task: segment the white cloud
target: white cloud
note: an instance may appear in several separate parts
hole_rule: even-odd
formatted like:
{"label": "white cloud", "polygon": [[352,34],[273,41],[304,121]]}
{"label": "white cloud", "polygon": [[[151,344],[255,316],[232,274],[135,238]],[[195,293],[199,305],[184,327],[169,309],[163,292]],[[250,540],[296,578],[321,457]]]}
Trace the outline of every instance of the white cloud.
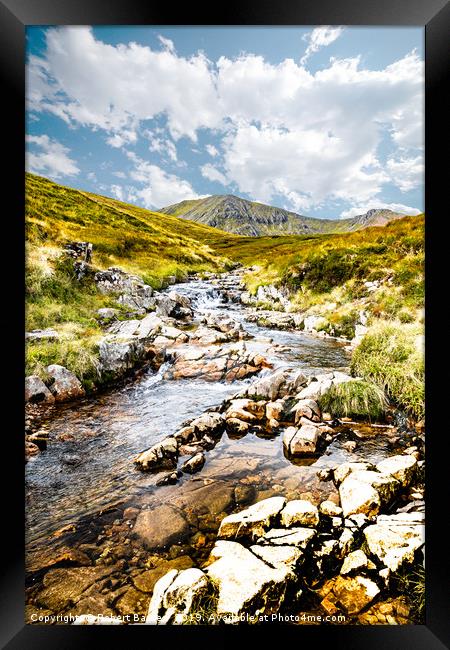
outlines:
{"label": "white cloud", "polygon": [[218,150],[214,145],[208,144],[206,146],[206,150],[209,155],[213,157],[215,157],[219,155],[219,151]]}
{"label": "white cloud", "polygon": [[422,185],[424,180],[424,166],[422,156],[418,156],[413,158],[407,158],[401,157],[397,159],[392,158],[388,159],[386,166],[392,182],[403,192],[407,192]]}
{"label": "white cloud", "polygon": [[174,142],[169,139],[160,138],[154,135],[153,131],[145,131],[144,134],[149,140],[149,147],[150,151],[156,152],[168,157],[172,162],[177,162],[177,150]]}
{"label": "white cloud", "polygon": [[347,210],[344,210],[339,216],[343,219],[365,214],[368,210],[375,209],[387,209],[407,215],[414,216],[420,214],[421,211],[415,208],[399,203],[387,203],[378,200],[374,200],[363,204],[355,206]]}
{"label": "white cloud", "polygon": [[[28,170],[35,173],[45,173],[51,178],[58,179],[65,176],[69,176],[77,175],[80,171],[75,161],[68,156],[70,150],[59,142],[44,135],[37,136],[27,135],[25,140],[28,144],[26,155],[27,167]],[[38,152],[30,150],[30,145],[34,145],[38,148]]]}
{"label": "white cloud", "polygon": [[111,192],[115,198],[116,198],[120,201],[124,201],[124,192],[122,187],[118,185],[114,184],[110,187]]}
{"label": "white cloud", "polygon": [[342,27],[321,26],[316,28],[311,32],[305,35],[302,39],[308,42],[308,46],[304,55],[301,59],[301,64],[304,64],[311,55],[324,47],[328,46],[338,38],[343,31]]}
{"label": "white cloud", "polygon": [[128,152],[128,157],[134,162],[134,168],[129,176],[135,181],[142,184],[142,188],[134,190],[129,196],[130,200],[140,201],[146,208],[159,208],[182,201],[182,200],[200,198],[193,189],[190,183],[187,181],[167,172],[158,166],[143,160],[137,156],[132,152]]}
{"label": "white cloud", "polygon": [[219,170],[209,163],[207,163],[201,167],[201,175],[211,181],[217,181],[223,185],[227,185],[228,181],[224,174]]}
{"label": "white cloud", "polygon": [[174,44],[172,40],[164,37],[162,35],[158,35],[158,38],[161,43],[166,50],[172,53],[176,52],[175,51],[175,47]]}
{"label": "white cloud", "polygon": [[[188,58],[178,56],[168,45],[167,38],[164,50],[156,51],[136,43],[109,45],[95,38],[91,28],[82,26],[49,28],[46,33],[47,50],[44,58],[32,57],[28,72],[28,95],[31,108],[37,111],[49,111],[70,123],[99,128],[110,132],[112,139],[116,133],[122,135],[124,131],[134,131],[140,121],[150,119],[161,113],[167,114],[169,130],[175,139],[185,135],[195,141],[197,130],[202,127],[213,127],[218,126],[217,101],[210,101],[216,95],[209,62],[202,53]],[[113,139],[114,147],[118,141]]]}
{"label": "white cloud", "polygon": [[116,177],[121,179],[125,179],[126,178],[126,174],[124,172],[120,171],[116,171],[112,172],[112,175]]}
{"label": "white cloud", "polygon": [[[111,146],[120,147],[133,143],[144,134],[142,124],[156,116],[167,121],[151,130],[150,149],[180,166],[175,143],[183,135],[195,143],[199,129],[207,129],[221,139],[220,148],[210,143],[205,148],[216,164],[199,167],[203,177],[236,184],[240,190],[267,202],[274,198],[302,212],[331,200],[343,200],[354,206],[381,197],[386,185],[392,184],[403,192],[419,187],[422,181],[420,150],[423,146],[423,63],[415,50],[379,71],[362,67],[360,58],[330,59],[329,65],[313,74],[291,58],[273,65],[261,56],[246,54],[234,59],[222,56],[214,64],[201,53],[188,58],[177,54],[172,42],[160,39],[164,49],[157,51],[136,43],[108,45],[96,39],[91,29],[84,27],[60,27],[47,30],[47,50],[44,57],[31,57],[28,72],[28,101],[34,111],[49,111],[74,126],[84,125],[103,132]],[[308,56],[336,40],[342,32],[342,27],[323,26],[308,33]],[[190,183],[173,175],[178,195],[195,194]],[[384,138],[391,138],[389,159],[385,164],[379,146]],[[166,178],[160,175],[157,185],[164,186]],[[158,207],[166,202],[152,199]]]}

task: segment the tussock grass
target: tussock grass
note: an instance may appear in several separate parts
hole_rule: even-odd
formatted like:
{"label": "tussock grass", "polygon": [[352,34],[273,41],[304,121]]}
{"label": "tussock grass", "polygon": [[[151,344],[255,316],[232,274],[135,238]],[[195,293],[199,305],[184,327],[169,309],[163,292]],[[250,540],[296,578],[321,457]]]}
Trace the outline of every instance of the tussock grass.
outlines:
{"label": "tussock grass", "polygon": [[424,396],[425,390],[424,381],[423,332],[420,324],[406,324],[398,322],[379,322],[371,328],[353,354],[351,364],[351,369],[353,373],[372,381],[385,391],[394,401],[417,419],[421,419],[424,415]]}
{"label": "tussock grass", "polygon": [[396,588],[398,592],[406,597],[407,602],[411,609],[410,614],[411,622],[415,624],[424,624],[425,620],[425,570],[421,563],[404,567],[396,576]]}
{"label": "tussock grass", "polygon": [[325,393],[319,399],[319,403],[322,410],[328,412],[337,417],[368,418],[371,420],[381,420],[385,413],[388,404],[385,393],[376,384],[369,382],[360,380],[356,380],[334,385]]}

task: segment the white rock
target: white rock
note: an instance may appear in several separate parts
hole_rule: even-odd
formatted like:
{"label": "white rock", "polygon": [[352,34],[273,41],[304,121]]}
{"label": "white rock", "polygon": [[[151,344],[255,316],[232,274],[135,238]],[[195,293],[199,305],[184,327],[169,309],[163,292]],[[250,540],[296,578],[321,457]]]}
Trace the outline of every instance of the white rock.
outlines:
{"label": "white rock", "polygon": [[172,583],[179,572],[175,569],[172,569],[157,581],[154,587],[152,596],[146,618],[146,624],[150,625],[154,625],[158,624],[158,618],[163,605],[163,599],[165,592]]}
{"label": "white rock", "polygon": [[218,537],[227,538],[236,538],[246,536],[250,536],[255,537],[263,535],[266,530],[285,505],[286,501],[285,497],[272,497],[259,502],[240,512],[228,516],[223,519],[219,527]]}
{"label": "white rock", "polygon": [[378,472],[367,470],[352,472],[351,477],[352,479],[372,486],[378,493],[383,504],[388,504],[400,487],[400,483],[392,476],[387,474],[382,474]]}
{"label": "white rock", "polygon": [[342,483],[339,488],[339,493],[344,516],[347,517],[351,514],[362,513],[372,518],[378,514],[381,503],[380,497],[377,491],[369,484],[355,479],[350,474]]}
{"label": "white rock", "polygon": [[392,476],[400,482],[403,487],[408,486],[412,480],[417,467],[417,460],[412,456],[407,454],[405,455],[398,455],[387,458],[379,463],[378,463],[376,467],[379,472]]}
{"label": "white rock", "polygon": [[358,570],[366,568],[368,563],[368,559],[365,553],[360,549],[350,553],[345,559],[342,566],[340,571],[341,575],[345,575]]}
{"label": "white rock", "polygon": [[265,562],[275,568],[282,568],[286,566],[291,569],[295,568],[303,554],[301,550],[293,546],[268,546],[254,545],[250,547],[251,551]]}
{"label": "white rock", "polygon": [[281,522],[283,526],[290,527],[295,524],[301,526],[314,527],[318,525],[319,521],[319,514],[316,506],[305,500],[293,500],[288,502],[281,512]]}
{"label": "white rock", "polygon": [[316,531],[314,529],[306,528],[300,528],[282,529],[272,528],[261,537],[258,541],[260,543],[266,543],[274,545],[288,545],[295,546],[302,549],[305,549],[316,535]]}
{"label": "white rock", "polygon": [[376,524],[368,526],[364,531],[367,546],[371,554],[376,556],[389,570],[396,572],[401,565],[413,562],[415,552],[424,545],[424,522],[423,513],[402,513],[398,515],[385,515],[378,517]]}
{"label": "white rock", "polygon": [[334,517],[338,517],[342,516],[342,508],[333,502],[329,500],[324,500],[319,506],[319,512],[326,516]]}
{"label": "white rock", "polygon": [[[218,587],[217,614],[225,616],[236,617],[243,613],[254,616],[256,612],[269,614],[277,611],[283,602],[291,571],[289,567],[271,568],[248,549],[235,542],[225,541],[217,541],[210,557],[214,562],[206,567],[205,571]],[[236,622],[231,618],[230,622]]]}
{"label": "white rock", "polygon": [[353,472],[361,470],[367,470],[371,467],[368,463],[360,462],[347,462],[342,464],[334,470],[334,479],[337,486],[344,481],[344,479],[348,476]]}

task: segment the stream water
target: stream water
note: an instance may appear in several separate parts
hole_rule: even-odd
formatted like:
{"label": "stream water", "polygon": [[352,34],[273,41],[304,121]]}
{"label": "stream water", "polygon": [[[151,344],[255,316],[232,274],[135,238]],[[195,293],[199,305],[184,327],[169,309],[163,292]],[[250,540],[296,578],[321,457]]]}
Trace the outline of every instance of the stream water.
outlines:
{"label": "stream water", "polygon": [[[234,439],[225,434],[215,448],[208,453],[205,467],[196,476],[184,475],[176,486],[155,486],[158,475],[139,472],[132,463],[137,454],[178,429],[182,423],[238,392],[246,380],[228,383],[193,380],[163,380],[163,368],[158,372],[147,370],[136,380],[97,396],[58,408],[42,425],[49,431],[49,442],[46,450],[30,460],[26,467],[27,527],[27,558],[32,598],[40,586],[42,574],[62,549],[80,549],[94,562],[112,545],[123,550],[113,559],[126,558],[120,569],[122,575],[144,571],[147,554],[130,535],[131,525],[124,514],[126,507],[134,513],[163,504],[169,504],[183,513],[190,525],[190,537],[176,550],[162,551],[169,559],[180,553],[189,554],[195,564],[205,557],[223,513],[242,508],[242,504],[276,494],[283,494],[290,498],[305,497],[317,502],[336,493],[332,483],[317,480],[317,469],[332,464],[361,459],[376,462],[395,452],[387,430],[363,425],[350,425],[337,436],[322,457],[294,464],[284,456],[280,435],[250,435]],[[302,369],[306,373],[318,373],[333,369],[347,369],[349,362],[348,348],[341,342],[313,337],[299,333],[262,328],[246,321],[247,309],[238,303],[223,303],[219,293],[210,282],[195,280],[177,286],[176,291],[190,297],[196,314],[224,312],[239,321],[255,337],[245,342],[248,348],[260,350],[276,368],[286,366]],[[341,444],[350,439],[358,441],[356,449],[350,453]]]}

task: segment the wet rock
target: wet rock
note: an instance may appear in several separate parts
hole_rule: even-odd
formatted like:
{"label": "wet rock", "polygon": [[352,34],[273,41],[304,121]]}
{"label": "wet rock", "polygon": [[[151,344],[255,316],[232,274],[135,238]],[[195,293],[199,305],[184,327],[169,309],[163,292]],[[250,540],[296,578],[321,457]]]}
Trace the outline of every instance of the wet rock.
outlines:
{"label": "wet rock", "polygon": [[45,607],[57,612],[75,604],[79,601],[82,595],[89,587],[110,575],[115,569],[115,567],[77,567],[64,569],[62,568],[52,569],[46,573],[43,579],[43,589],[39,591],[35,599],[35,604],[41,607]]}
{"label": "wet rock", "polygon": [[223,415],[219,413],[209,412],[211,413],[205,413],[191,421],[189,426],[193,428],[197,439],[202,438],[207,435],[213,438],[220,436],[224,429],[225,425],[225,421]]}
{"label": "wet rock", "polygon": [[270,375],[266,376],[251,384],[243,393],[253,398],[260,398],[272,401],[274,401],[282,397],[286,394],[285,391],[289,381],[290,372],[282,369],[275,372]]}
{"label": "wet rock", "polygon": [[368,550],[374,556],[386,567],[391,571],[395,572],[405,563],[407,564],[413,562],[415,554],[424,544],[424,513],[402,513],[393,515],[380,515],[377,519],[377,523],[364,528],[364,534]]}
{"label": "wet rock", "polygon": [[256,492],[254,486],[248,485],[237,485],[234,489],[234,499],[238,505],[245,505],[253,501],[255,497]]}
{"label": "wet rock", "polygon": [[163,548],[175,542],[181,541],[188,535],[189,531],[188,523],[178,510],[168,505],[160,505],[153,509],[141,511],[136,520],[133,530],[133,534],[143,541],[145,546],[150,549],[154,549]]}
{"label": "wet rock", "polygon": [[290,576],[290,568],[287,566],[272,568],[243,546],[235,542],[223,541],[217,541],[209,559],[215,560],[204,570],[217,586],[218,590],[217,611],[218,615],[239,616],[242,612],[253,616],[257,611],[261,614],[270,614],[278,611],[284,599]]}
{"label": "wet rock", "polygon": [[231,418],[236,418],[248,422],[261,422],[265,417],[265,402],[261,401],[255,401],[244,398],[239,399],[233,399],[224,415],[226,419]]}
{"label": "wet rock", "polygon": [[384,601],[376,603],[358,616],[358,623],[364,625],[404,625],[410,623],[410,609],[403,596],[396,598],[390,598]]}
{"label": "wet rock", "polygon": [[369,517],[372,518],[378,514],[381,504],[380,497],[376,489],[369,484],[356,480],[350,474],[342,483],[339,488],[339,493],[344,516],[346,517],[352,514],[360,513],[365,514]]}
{"label": "wet rock", "polygon": [[34,443],[27,440],[25,442],[25,458],[26,462],[31,458],[39,454],[40,450],[38,446]]}
{"label": "wet rock", "polygon": [[70,401],[84,396],[85,392],[80,381],[78,379],[73,373],[63,366],[55,364],[51,364],[46,368],[46,372],[49,378],[49,388],[56,402]]}
{"label": "wet rock", "polygon": [[135,465],[142,471],[148,471],[163,468],[173,468],[177,466],[178,450],[177,440],[173,437],[169,437],[160,442],[155,444],[154,446],[138,455],[134,461]]}
{"label": "wet rock", "polygon": [[280,516],[282,525],[288,527],[288,528],[294,525],[310,527],[314,528],[319,524],[319,514],[316,506],[305,500],[293,500],[288,502],[281,512]]}
{"label": "wet rock", "polygon": [[191,359],[190,351],[177,351],[174,355],[174,362],[167,370],[164,376],[165,379],[201,378],[206,381],[233,381],[237,379],[242,379],[256,373],[267,364],[264,358],[249,352],[244,345],[238,344],[227,348],[217,347],[208,347],[200,359]]}
{"label": "wet rock", "polygon": [[403,487],[405,487],[409,485],[413,479],[417,469],[417,459],[410,455],[397,455],[385,459],[376,465],[376,469],[380,472],[391,476],[398,480]]}
{"label": "wet rock", "polygon": [[299,428],[293,427],[288,427],[283,434],[283,444],[287,454],[290,456],[301,456],[315,454],[319,440],[320,433],[317,427],[310,425],[303,425]]}
{"label": "wet rock", "polygon": [[229,433],[236,436],[236,435],[240,436],[245,435],[250,431],[251,427],[249,423],[233,417],[226,420],[226,428]]}
{"label": "wet rock", "polygon": [[273,497],[259,502],[240,512],[230,515],[222,520],[218,533],[218,537],[233,539],[241,537],[258,537],[264,534],[264,532],[281,511],[286,502],[285,497]]}
{"label": "wet rock", "polygon": [[168,294],[159,294],[156,298],[156,306],[157,304],[156,315],[164,317],[170,317],[181,320],[192,318],[193,312],[190,300],[185,296],[180,295],[176,291],[172,291]]}
{"label": "wet rock", "polygon": [[177,472],[170,472],[162,477],[156,481],[156,485],[158,486],[173,485],[177,483],[178,481],[179,475],[181,475],[181,473]]}
{"label": "wet rock", "polygon": [[[227,510],[234,502],[234,490],[232,486],[227,483],[220,481],[216,481],[203,485],[199,485],[195,483],[191,484],[181,493],[177,495],[172,499],[172,503],[182,509],[190,509],[200,514],[207,513],[214,517]],[[214,518],[214,530],[218,529],[218,522]],[[206,474],[207,466],[201,475]]]}
{"label": "wet rock", "polygon": [[203,466],[205,462],[205,455],[201,452],[199,452],[186,461],[182,466],[181,471],[186,472],[191,474],[200,471]]}
{"label": "wet rock", "polygon": [[123,616],[134,616],[132,615],[144,616],[147,612],[149,601],[149,596],[131,586],[125,591],[125,593],[118,598],[114,604],[116,610]]}

